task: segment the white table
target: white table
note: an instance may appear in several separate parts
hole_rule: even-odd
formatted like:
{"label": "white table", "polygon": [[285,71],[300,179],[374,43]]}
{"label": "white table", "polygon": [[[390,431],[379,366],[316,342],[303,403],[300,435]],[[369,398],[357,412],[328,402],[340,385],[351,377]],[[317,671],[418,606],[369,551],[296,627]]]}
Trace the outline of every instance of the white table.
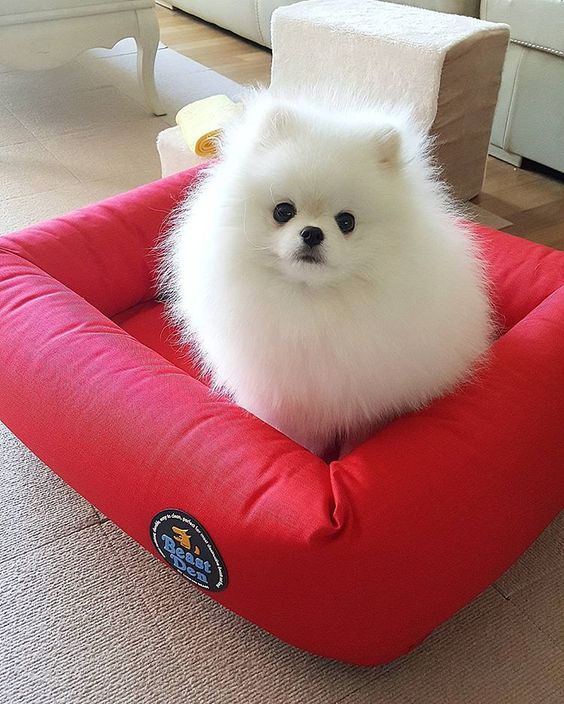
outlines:
{"label": "white table", "polygon": [[149,108],[156,115],[165,114],[157,93],[154,77],[154,64],[159,41],[159,27],[153,0],[3,0],[0,4],[0,63],[16,69],[31,70],[40,70],[53,68],[68,62],[87,49],[99,47],[112,48],[117,41],[127,37],[134,37],[138,51],[138,74],[144,88]]}

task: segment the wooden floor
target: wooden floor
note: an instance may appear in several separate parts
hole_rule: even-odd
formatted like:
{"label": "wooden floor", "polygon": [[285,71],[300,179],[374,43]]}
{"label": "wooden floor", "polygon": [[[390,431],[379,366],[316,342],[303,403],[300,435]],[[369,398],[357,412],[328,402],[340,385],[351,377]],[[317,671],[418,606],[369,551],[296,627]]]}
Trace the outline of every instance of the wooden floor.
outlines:
{"label": "wooden floor", "polygon": [[161,32],[161,40],[172,49],[240,83],[268,85],[270,81],[271,51],[260,46],[178,10],[173,11],[157,6],[157,10]]}
{"label": "wooden floor", "polygon": [[[527,163],[519,169],[490,157],[483,192],[473,201],[478,205],[512,223],[504,231],[564,250],[564,175],[541,168],[533,163]],[[236,81],[243,83],[269,85],[271,52],[264,48],[180,11],[172,11],[157,7],[162,41],[171,48]]]}

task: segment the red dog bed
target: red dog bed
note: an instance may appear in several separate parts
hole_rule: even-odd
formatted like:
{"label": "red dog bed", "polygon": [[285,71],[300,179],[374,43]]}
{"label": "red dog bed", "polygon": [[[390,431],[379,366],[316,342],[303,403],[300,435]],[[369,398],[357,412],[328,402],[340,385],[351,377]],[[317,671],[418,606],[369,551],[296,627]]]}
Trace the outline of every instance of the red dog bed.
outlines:
{"label": "red dog bed", "polygon": [[564,491],[564,254],[482,227],[478,231],[494,285],[493,295],[505,328],[492,349],[491,362],[475,381],[424,410],[397,420],[342,460],[327,465],[267,425],[208,391],[186,356],[178,351],[155,296],[153,247],[171,210],[197,172],[193,171],[149,185],[72,214],[0,239],[0,419],[54,471],[145,547],[227,607],[292,644],[325,656],[371,666],[400,656],[495,580],[533,541],[561,508]]}

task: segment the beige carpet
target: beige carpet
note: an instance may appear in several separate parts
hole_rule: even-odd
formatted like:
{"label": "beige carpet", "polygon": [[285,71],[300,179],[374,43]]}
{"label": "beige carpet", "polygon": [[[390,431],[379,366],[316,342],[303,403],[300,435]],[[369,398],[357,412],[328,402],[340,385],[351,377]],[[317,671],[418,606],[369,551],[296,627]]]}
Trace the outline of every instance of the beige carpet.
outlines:
{"label": "beige carpet", "polygon": [[225,93],[235,98],[241,91],[240,85],[162,45],[157,53],[156,68],[157,83],[163,103],[169,114],[163,117],[154,117],[144,105],[144,95],[137,81],[135,44],[133,40],[122,40],[111,50],[96,49],[85,53],[78,60],[54,70],[43,72],[18,72],[0,66],[0,233],[5,233],[88,204],[160,177],[160,164],[155,144],[157,133],[175,123],[176,112],[188,103],[215,93]]}
{"label": "beige carpet", "polygon": [[[285,645],[216,605],[141,549],[65,485],[0,425],[0,704],[231,704],[334,704],[561,704],[564,700],[564,520],[558,519],[531,549],[499,582],[437,631],[414,653],[383,668],[356,668],[316,658]],[[42,75],[0,71],[0,233],[58,214],[158,177],[160,171],[153,140],[185,102],[216,92],[238,93],[238,85],[163,47],[159,52],[157,67],[159,85],[170,114],[166,119],[153,117],[145,111],[133,72],[135,59],[131,43],[123,42],[110,52],[97,51],[66,67]],[[475,215],[487,223],[487,213]]]}

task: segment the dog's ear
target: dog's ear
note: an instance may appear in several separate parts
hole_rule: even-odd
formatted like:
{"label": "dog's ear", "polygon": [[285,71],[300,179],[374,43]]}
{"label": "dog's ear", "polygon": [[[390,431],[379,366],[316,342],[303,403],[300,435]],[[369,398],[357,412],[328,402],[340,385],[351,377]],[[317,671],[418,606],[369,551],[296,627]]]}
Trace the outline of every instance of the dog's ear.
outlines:
{"label": "dog's ear", "polygon": [[269,148],[290,137],[294,130],[295,120],[293,113],[287,106],[275,105],[274,104],[267,107],[261,117],[261,124],[259,130],[259,145],[264,148]]}
{"label": "dog's ear", "polygon": [[402,156],[402,141],[400,133],[392,126],[385,125],[379,128],[376,134],[377,160],[381,165],[394,165],[400,163]]}

